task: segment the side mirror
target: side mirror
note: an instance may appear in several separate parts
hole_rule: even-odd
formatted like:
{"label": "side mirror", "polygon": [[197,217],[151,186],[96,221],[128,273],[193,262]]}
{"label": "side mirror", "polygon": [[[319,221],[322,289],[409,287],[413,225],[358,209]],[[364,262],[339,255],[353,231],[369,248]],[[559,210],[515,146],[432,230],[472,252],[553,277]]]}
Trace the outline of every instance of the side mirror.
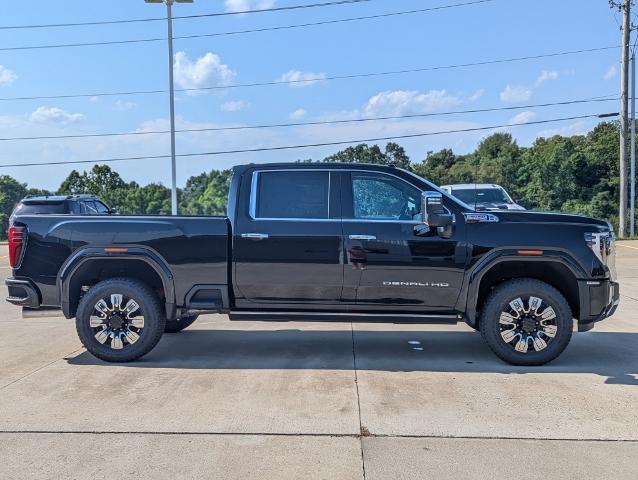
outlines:
{"label": "side mirror", "polygon": [[113,208],[110,208],[108,212],[108,214],[113,215],[119,214],[118,213],[117,209]]}
{"label": "side mirror", "polygon": [[421,209],[423,213],[423,223],[431,227],[447,227],[453,224],[453,215],[449,214],[443,205],[443,197],[440,192],[427,191],[422,193],[421,204]]}

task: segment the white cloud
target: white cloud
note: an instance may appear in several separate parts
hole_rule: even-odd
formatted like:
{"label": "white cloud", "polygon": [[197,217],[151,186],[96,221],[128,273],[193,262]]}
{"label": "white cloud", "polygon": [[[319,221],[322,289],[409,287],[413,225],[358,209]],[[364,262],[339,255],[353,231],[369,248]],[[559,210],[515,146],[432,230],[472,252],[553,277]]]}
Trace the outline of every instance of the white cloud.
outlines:
{"label": "white cloud", "polygon": [[18,78],[16,74],[11,70],[1,65],[0,66],[0,87],[9,86]]}
{"label": "white cloud", "polygon": [[531,111],[523,111],[512,118],[509,123],[514,124],[519,124],[531,122],[536,117],[536,113],[535,113]]}
{"label": "white cloud", "polygon": [[91,103],[98,103],[99,101],[99,97],[97,96],[92,96],[88,98]]}
{"label": "white cloud", "polygon": [[[185,52],[181,51],[175,54],[174,67],[175,80],[182,88],[187,89],[222,86],[229,86],[235,78],[237,74],[227,65],[223,64],[219,56],[210,52],[200,57],[196,61],[192,61]],[[187,92],[190,94],[200,94],[203,92]]]}
{"label": "white cloud", "polygon": [[236,112],[248,108],[251,103],[241,100],[238,101],[228,101],[224,103],[220,107],[222,111],[232,112]]}
{"label": "white cloud", "polygon": [[306,116],[307,115],[307,111],[303,108],[299,108],[290,114],[290,118],[294,120],[299,120]]}
{"label": "white cloud", "polygon": [[227,12],[242,12],[250,10],[263,9],[272,8],[275,4],[275,0],[225,0],[224,4]]}
{"label": "white cloud", "polygon": [[534,85],[536,88],[538,87],[547,81],[552,80],[557,80],[559,77],[559,72],[555,71],[551,71],[543,70],[540,75],[536,81]]}
{"label": "white cloud", "polygon": [[291,87],[306,87],[317,83],[322,80],[326,77],[326,73],[320,73],[306,72],[295,70],[289,70],[276,80],[280,82],[295,82],[290,84]]}
{"label": "white cloud", "polygon": [[609,80],[613,78],[617,75],[617,69],[615,65],[611,65],[603,77],[604,80]]}
{"label": "white cloud", "polygon": [[78,122],[85,119],[85,115],[78,113],[71,113],[57,107],[40,106],[29,116],[30,120],[34,122],[47,123],[56,123],[64,125]]}
{"label": "white cloud", "polygon": [[558,80],[560,74],[556,71],[543,70],[535,82],[531,85],[512,85],[508,84],[500,94],[500,98],[503,102],[510,103],[518,103],[530,100],[535,90],[548,81]]}
{"label": "white cloud", "polygon": [[120,100],[118,99],[115,103],[115,105],[116,109],[121,110],[129,110],[137,106],[138,105],[134,102],[130,101],[126,101]]}
{"label": "white cloud", "polygon": [[482,97],[483,97],[486,92],[486,90],[484,89],[479,89],[471,95],[468,99],[470,102],[474,102],[478,100]]}
{"label": "white cloud", "polygon": [[431,90],[425,93],[414,90],[409,91],[405,90],[397,90],[395,91],[384,91],[370,98],[364,107],[362,113],[366,116],[400,115],[418,113],[426,113],[461,104],[462,100],[459,96],[451,95],[444,90]]}
{"label": "white cloud", "polygon": [[522,102],[527,101],[531,98],[533,94],[533,90],[531,87],[521,86],[515,86],[507,85],[505,89],[500,93],[500,98],[503,102],[512,103],[518,103]]}
{"label": "white cloud", "polygon": [[576,122],[562,127],[558,127],[553,129],[547,129],[542,131],[538,133],[538,137],[550,138],[556,135],[567,136],[579,135],[583,135],[587,133],[591,128],[591,123],[584,120],[580,120]]}

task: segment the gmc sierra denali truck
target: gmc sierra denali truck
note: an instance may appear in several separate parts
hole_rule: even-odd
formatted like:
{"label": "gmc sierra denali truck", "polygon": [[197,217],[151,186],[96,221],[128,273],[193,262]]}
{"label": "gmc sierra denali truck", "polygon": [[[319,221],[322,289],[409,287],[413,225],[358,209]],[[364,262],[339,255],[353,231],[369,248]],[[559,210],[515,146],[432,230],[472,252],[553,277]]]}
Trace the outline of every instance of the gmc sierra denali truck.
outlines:
{"label": "gmc sierra denali truck", "polygon": [[615,250],[613,231],[608,223],[584,216],[518,211],[480,213],[411,172],[381,165],[319,164],[244,165],[234,168],[226,217],[136,216],[15,215],[8,235],[12,277],[6,280],[9,292],[8,301],[23,308],[25,318],[56,309],[68,318],[75,318],[78,335],[86,349],[98,358],[112,362],[133,361],[151,351],[165,331],[175,332],[189,325],[200,313],[223,312],[235,320],[384,321],[394,323],[455,323],[462,320],[480,332],[492,351],[506,362],[518,365],[541,365],[557,357],[569,344],[576,319],[579,332],[590,330],[595,323],[613,314],[620,299],[614,264]]}

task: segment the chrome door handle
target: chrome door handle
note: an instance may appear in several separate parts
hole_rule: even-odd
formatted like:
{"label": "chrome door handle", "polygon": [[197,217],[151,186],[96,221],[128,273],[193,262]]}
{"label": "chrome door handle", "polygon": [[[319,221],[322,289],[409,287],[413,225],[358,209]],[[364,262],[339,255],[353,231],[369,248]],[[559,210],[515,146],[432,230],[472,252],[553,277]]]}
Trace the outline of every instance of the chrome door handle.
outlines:
{"label": "chrome door handle", "polygon": [[349,235],[349,239],[352,240],[376,240],[376,236],[372,235]]}
{"label": "chrome door handle", "polygon": [[250,239],[257,240],[261,240],[269,238],[269,234],[253,233],[244,233],[240,235],[242,236],[240,237]]}

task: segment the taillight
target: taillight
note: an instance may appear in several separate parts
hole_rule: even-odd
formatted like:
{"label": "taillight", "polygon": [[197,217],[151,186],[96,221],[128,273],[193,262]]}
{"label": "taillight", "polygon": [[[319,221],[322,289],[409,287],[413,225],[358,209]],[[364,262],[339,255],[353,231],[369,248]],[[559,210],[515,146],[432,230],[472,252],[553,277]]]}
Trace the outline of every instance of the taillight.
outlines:
{"label": "taillight", "polygon": [[10,226],[8,232],[9,261],[11,268],[18,268],[22,255],[26,239],[25,237],[26,233],[26,228],[24,227]]}

